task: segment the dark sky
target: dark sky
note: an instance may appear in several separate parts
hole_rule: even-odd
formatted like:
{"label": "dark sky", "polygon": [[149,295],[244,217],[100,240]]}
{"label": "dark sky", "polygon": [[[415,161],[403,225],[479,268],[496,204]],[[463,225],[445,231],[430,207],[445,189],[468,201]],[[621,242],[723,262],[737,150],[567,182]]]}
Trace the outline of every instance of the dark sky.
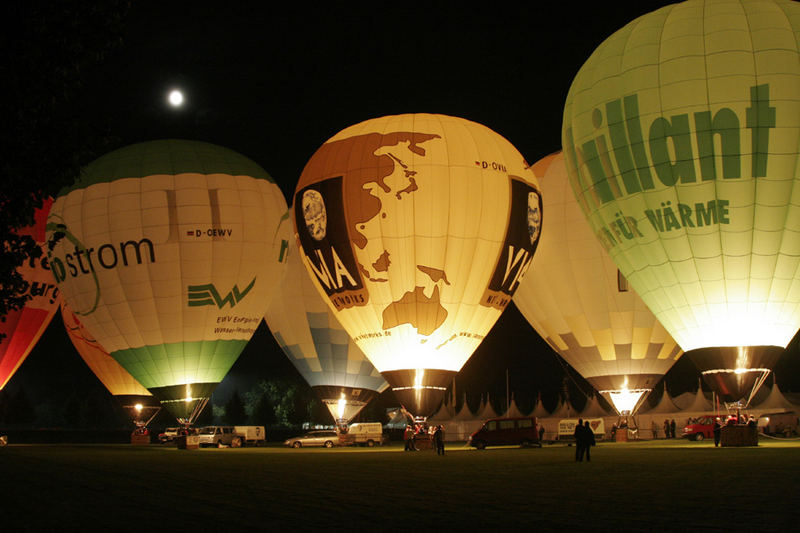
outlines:
{"label": "dark sky", "polygon": [[[257,162],[277,180],[288,200],[307,159],[325,140],[343,128],[369,118],[398,113],[427,112],[454,115],[482,123],[508,138],[531,163],[560,148],[561,112],[572,78],[594,48],[614,31],[640,15],[672,2],[490,2],[471,9],[463,2],[399,3],[297,3],[278,7],[265,2],[219,3],[134,1],[128,17],[122,46],[89,78],[87,116],[107,127],[118,145],[163,138],[199,139],[232,148]],[[506,369],[511,387],[520,396],[532,396],[539,390],[552,398],[562,385],[562,364],[515,310],[509,308],[457,378],[458,392],[505,394]],[[291,366],[263,325],[214,398],[217,403],[246,380],[293,373]],[[58,349],[70,350],[66,336],[51,331],[42,347],[35,349],[15,380],[32,380]],[[696,386],[696,370],[683,359],[668,376],[670,392],[679,393]],[[177,111],[166,106],[166,94],[171,87],[180,87],[186,93],[186,105]],[[797,388],[798,364],[790,361],[786,366],[784,388]],[[580,380],[571,384],[589,390]]]}

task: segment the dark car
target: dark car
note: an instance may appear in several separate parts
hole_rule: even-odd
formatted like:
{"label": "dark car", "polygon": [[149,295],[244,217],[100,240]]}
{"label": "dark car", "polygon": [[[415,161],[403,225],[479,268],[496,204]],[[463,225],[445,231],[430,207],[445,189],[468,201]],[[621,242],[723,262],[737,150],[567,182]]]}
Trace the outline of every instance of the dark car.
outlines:
{"label": "dark car", "polygon": [[468,444],[478,449],[483,449],[488,446],[511,445],[519,445],[525,447],[537,444],[541,447],[541,443],[539,440],[537,422],[535,417],[518,417],[514,418],[499,418],[487,420],[481,428],[470,436]]}

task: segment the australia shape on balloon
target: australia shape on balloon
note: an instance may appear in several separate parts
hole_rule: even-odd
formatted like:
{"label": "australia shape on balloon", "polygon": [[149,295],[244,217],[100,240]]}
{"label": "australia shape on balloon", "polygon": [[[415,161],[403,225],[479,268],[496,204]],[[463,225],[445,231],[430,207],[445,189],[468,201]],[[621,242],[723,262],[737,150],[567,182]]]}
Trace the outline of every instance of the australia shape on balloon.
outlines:
{"label": "australia shape on balloon", "polygon": [[531,261],[539,239],[543,208],[535,176],[513,144],[485,126],[460,118],[441,115],[411,114],[372,119],[345,129],[322,145],[305,166],[295,193],[295,226],[305,265],[317,287],[349,334],[387,381],[400,402],[413,414],[424,418],[434,411],[453,377],[472,354],[507,305]]}

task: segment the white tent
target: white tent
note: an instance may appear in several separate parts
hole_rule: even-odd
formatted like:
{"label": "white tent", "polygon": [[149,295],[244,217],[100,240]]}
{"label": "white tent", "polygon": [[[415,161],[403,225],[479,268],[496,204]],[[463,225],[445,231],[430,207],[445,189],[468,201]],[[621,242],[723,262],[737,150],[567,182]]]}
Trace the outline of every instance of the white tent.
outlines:
{"label": "white tent", "polygon": [[466,392],[463,397],[463,401],[461,409],[455,415],[451,420],[457,421],[461,421],[474,420],[475,416],[473,414],[470,410],[468,405]]}
{"label": "white tent", "polygon": [[652,414],[663,413],[675,413],[681,410],[676,405],[671,398],[668,391],[664,385],[664,391],[660,400],[658,404],[654,407],[646,411],[642,411],[642,413]]}
{"label": "white tent", "polygon": [[517,405],[515,401],[514,395],[512,392],[511,400],[509,405],[503,416],[508,418],[515,417],[521,417],[526,416],[520,410]]}
{"label": "white tent", "polygon": [[479,409],[477,413],[475,418],[479,420],[484,421],[493,418],[497,418],[498,416],[497,412],[493,408],[488,394],[487,393],[485,401],[483,404],[482,409]]}
{"label": "white tent", "polygon": [[577,418],[577,412],[569,401],[562,400],[558,406],[550,416],[550,417],[558,419],[571,418]]}
{"label": "white tent", "polygon": [[693,413],[709,413],[714,410],[711,403],[705,396],[698,381],[698,388],[691,403],[682,410]]}
{"label": "white tent", "polygon": [[762,410],[785,410],[790,411],[799,409],[798,407],[787,400],[780,390],[778,384],[774,383],[768,396],[764,400],[754,407],[755,409]]}
{"label": "white tent", "polygon": [[537,398],[537,402],[535,407],[531,415],[537,417],[537,419],[542,418],[546,418],[550,416],[550,414],[544,407],[541,398],[541,394],[538,394]]}
{"label": "white tent", "polygon": [[578,416],[581,418],[597,418],[602,417],[609,416],[609,414],[601,405],[596,395],[592,394],[588,399],[586,404],[583,409]]}

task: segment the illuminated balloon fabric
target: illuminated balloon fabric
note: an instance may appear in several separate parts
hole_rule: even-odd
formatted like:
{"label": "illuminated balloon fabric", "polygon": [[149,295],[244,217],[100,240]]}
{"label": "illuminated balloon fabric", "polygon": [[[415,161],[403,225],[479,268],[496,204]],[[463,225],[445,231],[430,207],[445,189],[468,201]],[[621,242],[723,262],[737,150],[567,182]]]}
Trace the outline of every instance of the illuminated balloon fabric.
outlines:
{"label": "illuminated balloon fabric", "polygon": [[67,303],[101,346],[171,411],[178,419],[191,420],[226,374],[260,322],[282,272],[281,256],[287,244],[276,235],[280,221],[288,222],[284,197],[266,172],[252,161],[230,150],[201,142],[170,140],[136,144],[105,155],[87,167],[78,183],[59,194],[49,220],[48,230],[66,233],[51,255],[55,275]]}
{"label": "illuminated balloon fabric", "polygon": [[[107,353],[82,324],[78,316],[70,310],[69,306],[62,299],[61,304],[61,313],[66,331],[76,350],[82,359],[113,396],[118,400],[120,404],[130,415],[133,420],[138,420],[145,409],[150,412],[154,409],[160,409],[160,404],[139,382]],[[142,407],[136,410],[137,403]]]}
{"label": "illuminated balloon fabric", "polygon": [[586,221],[569,185],[562,153],[557,152],[534,164],[533,169],[539,180],[547,219],[533,263],[513,298],[515,304],[535,330],[579,373],[609,400],[619,412],[634,412],[682,352],[635,292],[627,288],[616,267]]}
{"label": "illuminated balloon fabric", "polygon": [[[44,254],[38,258],[27,261],[17,269],[28,285],[27,292],[31,297],[21,309],[10,311],[0,325],[0,330],[5,336],[0,342],[0,390],[2,390],[25,359],[49,324],[58,307],[58,289],[50,272],[47,258]],[[18,235],[29,235],[42,247],[45,241],[45,224],[52,200],[48,199],[44,203],[42,208],[36,210],[34,215],[35,221],[34,226],[23,228],[18,231]]]}
{"label": "illuminated balloon fabric", "polygon": [[350,420],[375,396],[389,386],[346,332],[315,288],[304,267],[295,240],[289,245],[286,271],[266,314],[265,319],[277,342],[300,373],[317,393],[330,411],[335,420]]}
{"label": "illuminated balloon fabric", "polygon": [[407,410],[424,417],[435,409],[448,383],[477,347],[509,301],[534,252],[541,222],[541,202],[535,178],[519,152],[504,138],[480,124],[444,115],[412,114],[372,119],[345,129],[326,142],[306,164],[295,194],[295,226],[309,272],[346,330],[388,382]]}
{"label": "illuminated balloon fabric", "polygon": [[800,28],[800,3],[774,0],[702,2],[694,0],[665,7],[634,21],[603,42],[575,77],[564,110],[563,142],[571,183],[591,224],[620,269],[660,321],[724,397],[743,396],[753,383],[758,384],[800,326],[800,194],[797,156],[800,128],[800,67],[797,33]]}

